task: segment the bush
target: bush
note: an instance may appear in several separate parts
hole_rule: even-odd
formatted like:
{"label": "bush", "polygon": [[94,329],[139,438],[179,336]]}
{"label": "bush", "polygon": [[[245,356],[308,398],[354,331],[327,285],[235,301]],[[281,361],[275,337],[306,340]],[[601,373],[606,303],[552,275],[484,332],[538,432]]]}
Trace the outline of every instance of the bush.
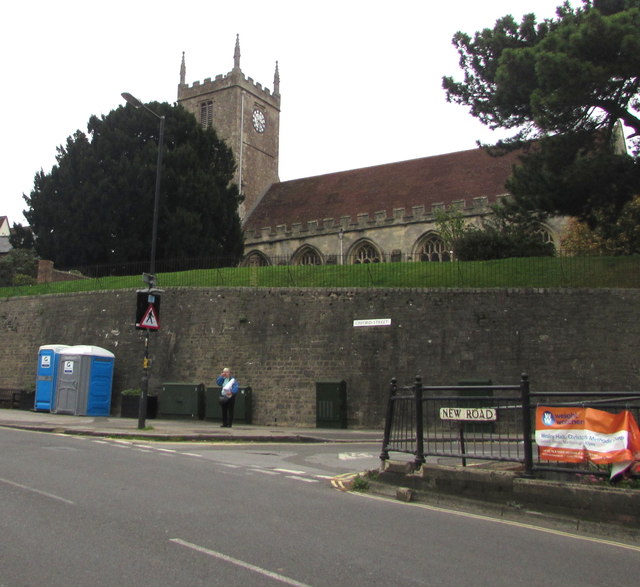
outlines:
{"label": "bush", "polygon": [[[36,282],[38,261],[33,251],[24,249],[12,249],[0,259],[0,287],[4,287],[14,285],[31,285]],[[24,280],[30,278],[34,279],[30,284],[23,281],[16,283],[16,279]]]}
{"label": "bush", "polygon": [[554,249],[552,244],[542,242],[538,235],[526,235],[516,232],[504,232],[493,229],[487,229],[481,230],[477,229],[467,231],[455,240],[453,248],[456,259],[460,261],[474,261],[510,258],[554,256]]}
{"label": "bush", "polygon": [[13,275],[12,284],[14,286],[27,286],[34,285],[38,282],[34,277],[20,273]]}
{"label": "bush", "polygon": [[124,396],[140,396],[142,392],[140,391],[142,390],[135,388],[137,389],[126,389],[122,391],[121,390],[121,395]]}

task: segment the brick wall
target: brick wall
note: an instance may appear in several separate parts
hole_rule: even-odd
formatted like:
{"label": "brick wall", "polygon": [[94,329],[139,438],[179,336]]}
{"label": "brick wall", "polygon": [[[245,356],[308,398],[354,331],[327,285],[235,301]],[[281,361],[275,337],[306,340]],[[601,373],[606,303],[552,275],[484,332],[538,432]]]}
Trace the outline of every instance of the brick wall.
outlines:
{"label": "brick wall", "polygon": [[38,264],[37,284],[66,281],[74,281],[87,278],[83,276],[65,271],[56,270],[52,261],[39,259]]}
{"label": "brick wall", "polygon": [[[349,427],[378,427],[382,424],[389,380],[394,376],[403,384],[410,384],[417,373],[422,375],[425,384],[453,384],[460,379],[490,378],[496,383],[516,383],[522,371],[529,372],[534,390],[639,390],[640,290],[526,290],[324,289],[172,288],[163,293],[160,318],[161,330],[150,334],[151,393],[165,381],[211,382],[223,366],[232,366],[241,384],[253,386],[255,424],[315,425],[315,381],[331,379],[347,381]],[[106,348],[116,355],[113,411],[117,411],[119,391],[141,384],[144,333],[134,330],[135,302],[134,290],[31,297],[0,300],[0,387],[34,385],[38,347],[43,344],[89,344]],[[353,320],[389,318],[392,326],[353,328]]]}

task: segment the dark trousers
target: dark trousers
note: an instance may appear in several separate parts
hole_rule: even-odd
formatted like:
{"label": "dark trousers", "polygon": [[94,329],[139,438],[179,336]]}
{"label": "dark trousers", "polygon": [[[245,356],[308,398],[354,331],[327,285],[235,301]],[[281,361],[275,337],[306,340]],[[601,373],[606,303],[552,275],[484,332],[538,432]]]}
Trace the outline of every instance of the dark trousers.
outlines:
{"label": "dark trousers", "polygon": [[234,409],[235,401],[235,395],[232,395],[227,402],[222,403],[221,407],[222,415],[223,426],[227,427],[231,427],[233,422]]}

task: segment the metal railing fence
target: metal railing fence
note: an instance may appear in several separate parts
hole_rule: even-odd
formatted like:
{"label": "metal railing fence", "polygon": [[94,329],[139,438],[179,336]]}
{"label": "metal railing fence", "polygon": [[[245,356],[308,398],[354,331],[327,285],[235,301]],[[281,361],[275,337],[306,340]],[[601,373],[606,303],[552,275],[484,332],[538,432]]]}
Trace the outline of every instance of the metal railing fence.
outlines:
{"label": "metal railing fence", "polygon": [[429,456],[460,460],[464,467],[471,460],[522,463],[525,474],[541,472],[606,475],[606,471],[600,468],[586,468],[580,464],[544,461],[539,458],[534,436],[536,408],[541,405],[549,407],[592,407],[614,413],[628,409],[638,422],[640,414],[640,392],[595,391],[589,392],[531,392],[529,378],[524,373],[517,385],[495,385],[488,383],[474,385],[424,386],[421,377],[416,377],[414,384],[409,386],[399,386],[396,379],[392,379],[389,392],[382,449],[380,456],[381,461],[389,460],[391,451],[414,455],[414,466],[421,467]]}
{"label": "metal railing fence", "polygon": [[[640,288],[640,256],[616,257],[573,257],[567,256],[520,258],[485,261],[465,261],[431,262],[413,260],[410,255],[395,256],[393,262],[352,264],[348,258],[336,259],[336,264],[303,265],[289,264],[289,258],[274,258],[271,265],[252,265],[251,257],[241,260],[218,257],[160,260],[156,261],[157,283],[159,287],[356,287],[483,288],[513,287],[530,288]],[[141,275],[149,269],[146,263],[121,263],[73,268],[65,277],[77,276],[77,280],[0,288],[0,295],[27,295],[44,292],[84,291],[136,287],[141,286]]]}

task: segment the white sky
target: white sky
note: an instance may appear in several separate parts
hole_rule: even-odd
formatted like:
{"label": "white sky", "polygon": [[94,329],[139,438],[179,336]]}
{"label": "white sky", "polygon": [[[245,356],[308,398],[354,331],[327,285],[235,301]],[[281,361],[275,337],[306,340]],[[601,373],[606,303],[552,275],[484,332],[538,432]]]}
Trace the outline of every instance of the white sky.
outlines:
{"label": "white sky", "polygon": [[272,90],[275,61],[279,62],[281,84],[280,179],[286,180],[473,148],[477,139],[489,141],[496,139],[461,106],[446,103],[440,80],[444,74],[462,78],[451,37],[458,29],[470,33],[493,25],[496,19],[510,13],[519,21],[526,12],[535,12],[539,19],[553,16],[561,0],[459,0],[445,3],[422,0],[326,0],[314,4],[290,0],[239,0],[225,2],[192,0],[170,3],[145,0],[113,0],[107,4],[83,0],[35,0],[31,2],[11,2],[4,7],[0,31],[3,86],[0,99],[0,111],[3,115],[0,160],[0,216],[8,215],[10,223],[24,223],[22,193],[30,194],[36,171],[49,172],[55,162],[56,148],[78,129],[85,131],[90,115],[105,115],[123,103],[120,93],[126,90],[143,101],[176,101],[182,51],[186,54],[188,84],[231,71],[236,32],[240,35],[243,73]]}

